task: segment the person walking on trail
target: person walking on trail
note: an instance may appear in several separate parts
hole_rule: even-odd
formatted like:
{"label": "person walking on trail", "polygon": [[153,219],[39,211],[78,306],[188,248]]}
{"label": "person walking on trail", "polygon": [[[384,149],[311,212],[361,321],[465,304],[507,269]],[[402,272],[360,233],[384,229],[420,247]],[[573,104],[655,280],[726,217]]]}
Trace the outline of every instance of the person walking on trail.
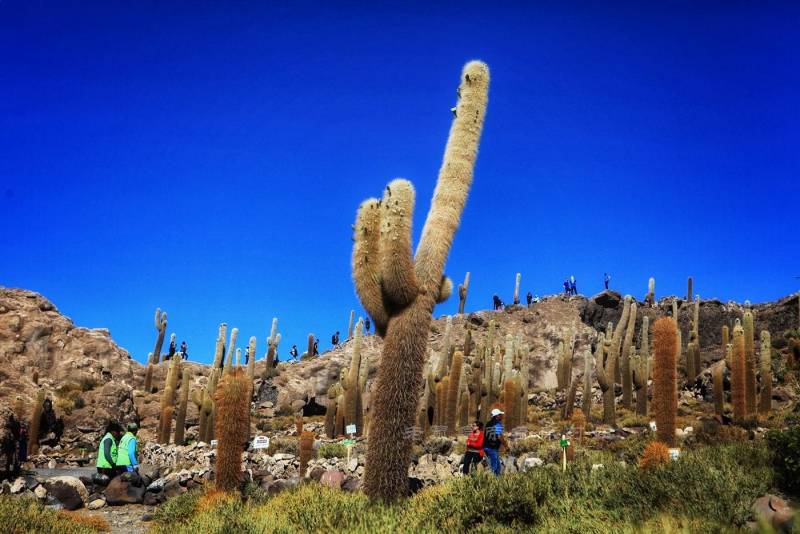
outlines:
{"label": "person walking on trail", "polygon": [[473,465],[476,466],[480,463],[483,457],[484,436],[483,427],[483,423],[479,421],[475,421],[472,426],[472,430],[466,440],[466,451],[463,458],[463,462],[462,473],[466,475],[470,473]]}
{"label": "person walking on trail", "polygon": [[180,348],[181,358],[184,360],[188,360],[188,349],[187,345],[185,341],[182,341]]}
{"label": "person walking on trail", "polygon": [[100,442],[97,456],[96,465],[98,473],[108,476],[110,479],[117,475],[118,467],[118,443],[122,435],[122,427],[116,422],[112,421],[107,425],[105,434]]}
{"label": "person walking on trail", "polygon": [[340,333],[341,332],[337,331],[336,332],[332,337],[331,341],[334,348],[338,348],[340,344],[339,345],[340,337]]}
{"label": "person walking on trail", "polygon": [[118,449],[118,457],[117,464],[120,469],[124,468],[128,472],[137,471],[139,464],[137,450],[137,440],[136,436],[138,432],[138,425],[132,422],[127,425],[127,431],[122,437],[119,442]]}
{"label": "person walking on trail", "polygon": [[292,360],[296,360],[298,355],[298,351],[296,345],[293,345],[289,352],[290,356],[291,356]]}
{"label": "person walking on trail", "polygon": [[507,446],[507,442],[503,432],[503,425],[502,420],[505,413],[501,410],[496,408],[491,411],[491,418],[485,426],[484,435],[484,451],[489,461],[490,466],[495,475],[499,476],[501,472],[501,462],[499,452],[501,446]]}
{"label": "person walking on trail", "polygon": [[369,335],[370,328],[371,326],[371,322],[369,317],[366,317],[364,325],[365,327],[366,335]]}

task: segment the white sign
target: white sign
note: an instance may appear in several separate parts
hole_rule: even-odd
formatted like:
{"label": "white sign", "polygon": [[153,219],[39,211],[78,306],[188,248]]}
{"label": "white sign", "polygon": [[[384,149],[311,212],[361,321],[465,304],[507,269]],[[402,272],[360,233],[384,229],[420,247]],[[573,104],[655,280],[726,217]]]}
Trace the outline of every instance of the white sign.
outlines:
{"label": "white sign", "polygon": [[656,432],[657,430],[657,426],[655,421],[651,421],[649,424],[651,431]]}
{"label": "white sign", "polygon": [[356,425],[354,424],[350,424],[346,426],[346,430],[345,428],[347,434],[355,434],[357,430]]}
{"label": "white sign", "polygon": [[270,441],[267,436],[256,436],[253,441],[253,449],[265,449],[269,447]]}
{"label": "white sign", "polygon": [[213,448],[217,446],[218,441],[216,440],[211,440],[210,442],[210,446]]}

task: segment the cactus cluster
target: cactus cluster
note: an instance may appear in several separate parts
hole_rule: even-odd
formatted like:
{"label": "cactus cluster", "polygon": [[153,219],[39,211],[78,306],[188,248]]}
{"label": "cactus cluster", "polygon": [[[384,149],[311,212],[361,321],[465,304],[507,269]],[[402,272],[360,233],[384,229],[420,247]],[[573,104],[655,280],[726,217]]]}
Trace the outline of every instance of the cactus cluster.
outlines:
{"label": "cactus cluster", "polygon": [[345,433],[346,426],[352,424],[356,425],[356,435],[360,436],[365,434],[364,398],[368,366],[366,362],[362,362],[361,348],[364,320],[360,317],[355,325],[353,336],[353,341],[350,345],[352,356],[349,370],[342,370],[340,380],[329,388],[325,422],[325,432],[328,437],[334,438]]}

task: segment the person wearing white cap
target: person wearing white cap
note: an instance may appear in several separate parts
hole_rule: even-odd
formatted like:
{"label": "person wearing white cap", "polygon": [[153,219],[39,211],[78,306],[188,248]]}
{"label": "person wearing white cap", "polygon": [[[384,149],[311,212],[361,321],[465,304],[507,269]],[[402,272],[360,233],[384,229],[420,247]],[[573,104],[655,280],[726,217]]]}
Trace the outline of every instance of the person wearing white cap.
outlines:
{"label": "person wearing white cap", "polygon": [[501,472],[501,462],[499,454],[499,450],[501,446],[507,446],[507,442],[503,432],[503,427],[502,420],[504,412],[497,408],[491,409],[491,418],[485,426],[484,437],[484,451],[489,461],[491,468],[495,475],[499,476]]}

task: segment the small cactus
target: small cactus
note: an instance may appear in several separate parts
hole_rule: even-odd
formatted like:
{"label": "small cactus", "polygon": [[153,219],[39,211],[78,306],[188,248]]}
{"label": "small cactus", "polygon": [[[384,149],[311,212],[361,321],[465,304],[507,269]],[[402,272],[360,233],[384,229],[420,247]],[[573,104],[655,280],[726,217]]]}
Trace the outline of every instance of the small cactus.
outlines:
{"label": "small cactus", "polygon": [[348,334],[347,339],[350,340],[353,338],[353,329],[355,317],[355,310],[351,310],[349,315],[348,328]]}
{"label": "small cactus", "polygon": [[218,334],[215,346],[215,352],[212,370],[217,368],[222,369],[224,364],[225,344],[225,340],[227,331],[227,327],[226,323],[220,323],[218,330]]}
{"label": "small cactus", "polygon": [[303,431],[299,437],[299,473],[301,477],[305,477],[308,463],[315,455],[314,446],[315,436],[314,432],[308,431]]}
{"label": "small cactus", "polygon": [[257,341],[255,336],[251,336],[248,342],[248,352],[249,356],[247,364],[247,374],[251,381],[255,379],[255,371],[256,349],[256,345]]}
{"label": "small cactus", "polygon": [[692,300],[693,290],[693,280],[691,276],[690,275],[687,279],[687,295],[686,299],[687,301],[691,301]]}
{"label": "small cactus", "polygon": [[648,291],[645,297],[645,303],[651,306],[655,306],[655,279],[652,277],[650,277],[648,283]]}

